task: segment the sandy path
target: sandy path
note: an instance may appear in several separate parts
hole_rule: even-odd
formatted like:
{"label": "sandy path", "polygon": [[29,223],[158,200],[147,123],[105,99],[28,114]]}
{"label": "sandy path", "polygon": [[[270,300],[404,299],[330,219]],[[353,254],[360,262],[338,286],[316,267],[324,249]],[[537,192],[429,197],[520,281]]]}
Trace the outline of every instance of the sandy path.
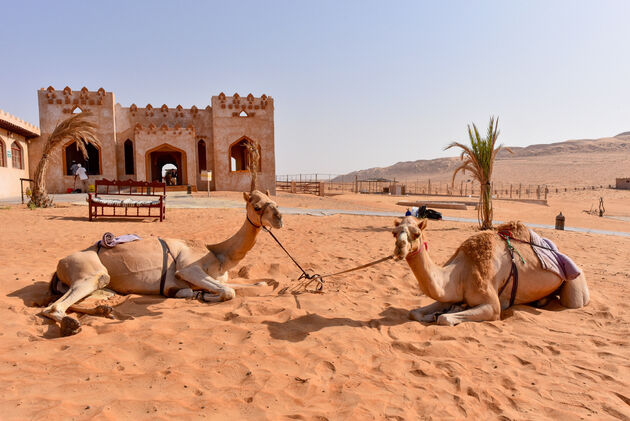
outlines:
{"label": "sandy path", "polygon": [[[58,328],[39,316],[34,303],[41,301],[57,259],[98,239],[106,231],[177,237],[214,242],[231,235],[243,221],[242,210],[169,210],[165,223],[113,220],[91,223],[85,221],[86,208],[73,207],[32,211],[16,208],[0,210],[0,262],[0,411],[3,419],[225,419],[330,419],[630,419],[630,261],[630,239],[542,230],[585,269],[590,284],[592,301],[588,308],[566,311],[554,303],[542,310],[520,305],[506,312],[502,321],[442,327],[408,321],[408,310],[431,301],[420,295],[416,282],[405,264],[392,262],[330,280],[324,294],[277,295],[278,288],[260,287],[250,296],[215,305],[180,300],[133,296],[117,310],[133,319],[116,321],[84,316],[80,335],[58,339]],[[342,216],[319,217],[285,216],[285,228],[276,234],[307,268],[322,272],[342,269],[391,253],[390,218]],[[298,273],[269,237],[263,235],[241,266],[248,266],[249,278],[237,281],[275,280],[282,288]],[[444,262],[461,241],[475,232],[471,224],[431,222],[429,228],[430,253],[437,262]],[[295,206],[287,198],[282,206]]]}

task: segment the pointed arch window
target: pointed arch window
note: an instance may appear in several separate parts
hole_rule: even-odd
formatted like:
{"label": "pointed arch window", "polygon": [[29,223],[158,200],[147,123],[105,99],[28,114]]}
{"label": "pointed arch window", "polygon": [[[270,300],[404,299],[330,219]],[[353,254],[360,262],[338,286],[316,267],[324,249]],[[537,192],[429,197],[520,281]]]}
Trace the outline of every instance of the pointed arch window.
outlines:
{"label": "pointed arch window", "polygon": [[12,163],[12,167],[18,169],[24,169],[23,155],[21,146],[16,142],[14,141],[11,145]]}
{"label": "pointed arch window", "polygon": [[[231,172],[248,171],[250,167],[249,159],[248,146],[247,148],[248,139],[244,138],[232,144],[229,149],[230,169]],[[262,172],[261,166],[262,156],[260,144],[258,144],[259,156],[259,160],[258,165],[257,172]]]}
{"label": "pointed arch window", "polygon": [[204,140],[199,140],[198,143],[198,160],[199,172],[205,171],[207,170],[206,151],[206,145]]}
{"label": "pointed arch window", "polygon": [[6,149],[4,143],[2,139],[0,139],[0,167],[6,167]]}
{"label": "pointed arch window", "polygon": [[134,157],[133,143],[129,138],[124,143],[124,149],[125,175],[131,175],[135,174]]}

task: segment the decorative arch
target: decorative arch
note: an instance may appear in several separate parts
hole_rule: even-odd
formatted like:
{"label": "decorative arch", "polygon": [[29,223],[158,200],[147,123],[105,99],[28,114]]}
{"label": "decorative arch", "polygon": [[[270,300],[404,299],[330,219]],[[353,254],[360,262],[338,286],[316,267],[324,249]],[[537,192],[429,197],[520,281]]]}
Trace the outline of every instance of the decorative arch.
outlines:
{"label": "decorative arch", "polygon": [[11,144],[12,166],[13,168],[18,169],[24,169],[23,153],[22,148],[17,141],[15,141]]}
{"label": "decorative arch", "polygon": [[130,139],[127,139],[124,143],[124,151],[125,175],[134,175],[135,173],[134,145]]}
{"label": "decorative arch", "polygon": [[152,153],[166,153],[171,152],[179,155],[181,161],[178,167],[179,176],[182,180],[177,184],[184,185],[188,185],[187,174],[187,156],[186,151],[183,150],[167,143],[164,143],[146,151],[145,156],[145,168],[147,181],[153,181],[154,175],[152,169]]}
{"label": "decorative arch", "polygon": [[5,167],[7,166],[6,161],[6,147],[3,140],[0,137],[0,167]]}
{"label": "decorative arch", "polygon": [[83,109],[81,107],[77,106],[76,106],[72,109],[71,113],[74,114],[79,114],[83,112]]}
{"label": "decorative arch", "polygon": [[73,161],[80,164],[85,167],[88,175],[98,175],[102,174],[102,152],[100,147],[90,144],[86,146],[88,153],[88,159],[86,160],[76,146],[75,141],[68,141],[62,148],[63,175],[72,175],[72,169]]}
{"label": "decorative arch", "polygon": [[[249,155],[247,146],[247,142],[252,141],[249,137],[244,136],[239,139],[230,145],[228,152],[228,167],[230,172],[244,172],[249,171],[250,166],[249,159]],[[258,168],[258,172],[262,172],[262,151],[259,141],[258,143],[259,157]]]}
{"label": "decorative arch", "polygon": [[198,160],[198,169],[199,173],[200,173],[207,170],[206,149],[206,144],[204,140],[200,139],[197,144]]}

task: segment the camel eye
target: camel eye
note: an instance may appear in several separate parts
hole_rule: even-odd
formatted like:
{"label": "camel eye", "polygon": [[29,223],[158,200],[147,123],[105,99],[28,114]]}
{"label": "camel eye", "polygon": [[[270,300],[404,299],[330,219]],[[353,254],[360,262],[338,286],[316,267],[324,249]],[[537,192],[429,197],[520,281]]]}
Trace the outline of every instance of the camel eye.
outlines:
{"label": "camel eye", "polygon": [[254,210],[259,211],[261,210],[261,207],[259,206],[254,206]]}

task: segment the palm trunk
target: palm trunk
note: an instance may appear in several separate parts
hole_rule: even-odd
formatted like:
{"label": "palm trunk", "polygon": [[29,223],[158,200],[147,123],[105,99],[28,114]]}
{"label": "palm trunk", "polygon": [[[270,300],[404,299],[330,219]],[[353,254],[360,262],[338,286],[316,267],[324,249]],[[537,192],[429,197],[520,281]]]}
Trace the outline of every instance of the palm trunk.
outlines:
{"label": "palm trunk", "polygon": [[492,229],[492,221],[493,217],[491,184],[487,182],[481,185],[480,199],[478,215],[478,219],[480,224],[480,229],[485,230]]}
{"label": "palm trunk", "polygon": [[52,205],[52,200],[47,196],[45,177],[48,165],[48,153],[44,153],[41,158],[36,169],[34,179],[34,185],[29,206],[44,207],[48,207]]}

